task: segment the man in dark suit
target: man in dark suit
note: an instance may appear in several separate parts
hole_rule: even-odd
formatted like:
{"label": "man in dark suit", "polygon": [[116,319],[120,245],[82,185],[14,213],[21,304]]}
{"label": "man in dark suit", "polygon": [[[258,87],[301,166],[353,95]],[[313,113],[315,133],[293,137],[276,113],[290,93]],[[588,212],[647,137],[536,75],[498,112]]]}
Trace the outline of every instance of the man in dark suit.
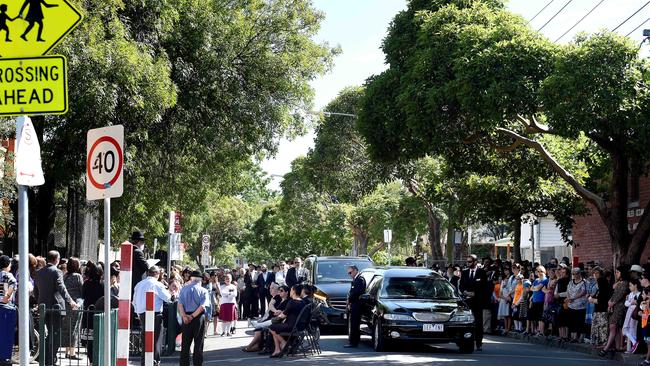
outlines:
{"label": "man in dark suit", "polygon": [[141,231],[134,231],[129,240],[133,244],[132,267],[132,281],[131,287],[132,300],[135,287],[143,278],[149,267],[144,257],[145,237]]}
{"label": "man in dark suit", "polygon": [[[38,304],[44,304],[48,310],[54,309],[65,310],[67,303],[74,311],[78,306],[70,296],[65,286],[62,272],[57,268],[60,260],[60,255],[58,251],[51,251],[47,253],[47,266],[34,273],[34,295],[37,300]],[[61,327],[62,311],[47,311],[45,317],[47,330],[45,342],[45,366],[55,365],[58,361],[56,355],[60,347],[61,341],[60,331]]]}
{"label": "man in dark suit", "polygon": [[462,271],[459,287],[459,292],[463,295],[475,318],[475,335],[476,349],[482,352],[483,324],[483,309],[486,305],[486,301],[485,297],[487,285],[487,275],[485,271],[478,267],[478,261],[477,256],[472,254],[468,257],[467,262],[468,268]]}
{"label": "man in dark suit", "polygon": [[266,264],[262,264],[260,268],[261,268],[257,278],[257,288],[259,293],[260,311],[260,316],[265,316],[266,310],[266,304],[271,300],[270,289],[270,285],[275,281],[275,277],[273,273],[268,271]]}
{"label": "man in dark suit", "polygon": [[302,267],[302,259],[299,257],[295,257],[293,267],[289,268],[286,275],[286,283],[289,288],[297,284],[301,284],[302,282],[307,280],[307,274],[306,269]]}
{"label": "man in dark suit", "polygon": [[365,279],[359,275],[359,269],[353,265],[348,267],[348,273],[353,279],[347,300],[348,306],[348,310],[347,314],[349,325],[349,332],[348,337],[349,343],[344,347],[349,348],[357,348],[360,340],[361,313],[362,307],[360,296],[365,293],[366,287]]}

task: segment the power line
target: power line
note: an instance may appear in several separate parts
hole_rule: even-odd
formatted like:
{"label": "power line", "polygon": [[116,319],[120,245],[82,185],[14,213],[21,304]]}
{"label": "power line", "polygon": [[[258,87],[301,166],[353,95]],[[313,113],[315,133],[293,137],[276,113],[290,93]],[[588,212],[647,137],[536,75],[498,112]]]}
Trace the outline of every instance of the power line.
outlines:
{"label": "power line", "polygon": [[558,15],[574,0],[569,0],[563,7],[546,22],[542,27],[537,30],[540,31],[544,28]]}
{"label": "power line", "polygon": [[596,9],[606,0],[601,0],[600,2],[595,5],[592,9],[579,20],[570,28],[566,31],[559,37],[554,41],[557,42],[572,30],[578,25]]}
{"label": "power line", "polygon": [[650,4],[650,1],[648,1],[640,8],[631,15],[621,23],[615,28],[611,31],[614,32],[627,22],[633,17],[637,14],[648,5]]}
{"label": "power line", "polygon": [[640,24],[635,28],[627,34],[626,33],[626,37],[628,37],[649,21],[650,21],[650,18],[648,18]]}
{"label": "power line", "polygon": [[527,22],[529,24],[531,22],[539,15],[550,5],[556,0],[550,0],[544,7]]}

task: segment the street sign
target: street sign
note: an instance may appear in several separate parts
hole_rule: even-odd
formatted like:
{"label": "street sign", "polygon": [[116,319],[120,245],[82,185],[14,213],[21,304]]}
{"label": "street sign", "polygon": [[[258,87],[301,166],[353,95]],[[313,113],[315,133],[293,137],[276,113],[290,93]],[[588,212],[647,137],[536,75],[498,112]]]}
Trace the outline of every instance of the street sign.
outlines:
{"label": "street sign", "polygon": [[68,106],[67,62],[64,56],[58,56],[31,57],[18,59],[0,59],[0,115],[9,116],[43,114],[63,114],[67,112]]}
{"label": "street sign", "polygon": [[384,242],[386,243],[390,243],[392,240],[392,230],[388,229],[384,230]]}
{"label": "street sign", "polygon": [[170,236],[170,260],[182,260],[185,249],[181,242],[181,234],[172,233]]}
{"label": "street sign", "polygon": [[45,55],[79,24],[82,19],[81,13],[67,0],[52,0],[42,1],[26,0],[9,2],[4,14],[6,20],[4,21],[6,37],[0,37],[0,57],[6,58],[15,57],[24,57]]}
{"label": "street sign", "polygon": [[14,164],[17,184],[27,186],[39,186],[44,184],[44,176],[41,163],[41,151],[36,132],[30,118],[26,116],[17,118],[17,126],[16,130],[17,134],[17,144]]}
{"label": "street sign", "polygon": [[123,171],[124,157],[123,150],[124,130],[122,125],[117,125],[104,128],[95,129],[88,131],[87,140],[86,178],[87,200],[94,200],[108,198],[120,197],[123,192]]}

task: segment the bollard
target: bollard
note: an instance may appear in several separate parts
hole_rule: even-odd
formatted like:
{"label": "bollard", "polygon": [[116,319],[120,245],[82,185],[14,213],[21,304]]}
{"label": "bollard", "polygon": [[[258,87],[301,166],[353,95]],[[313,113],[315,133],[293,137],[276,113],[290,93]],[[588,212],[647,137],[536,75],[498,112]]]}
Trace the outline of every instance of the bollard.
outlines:
{"label": "bollard", "polygon": [[167,308],[167,313],[166,344],[166,350],[165,355],[169,356],[174,354],[176,347],[176,341],[178,324],[177,317],[177,307],[178,302],[176,301],[171,303],[163,305]]}
{"label": "bollard", "polygon": [[131,311],[132,257],[133,249],[133,245],[128,241],[121,244],[121,260],[120,283],[119,298],[117,352],[117,366],[128,366],[129,354],[130,329]]}
{"label": "bollard", "polygon": [[146,306],[144,328],[144,366],[153,366],[154,358],[154,325],[155,321],[154,308],[154,291],[146,291]]}
{"label": "bollard", "polygon": [[[94,366],[104,366],[104,359],[103,357],[105,346],[107,342],[104,342],[104,313],[98,313],[93,315],[93,354],[88,356]],[[110,366],[114,366],[116,357],[117,323],[117,309],[112,309],[110,318],[111,328],[111,340],[110,344],[111,348],[111,360],[113,360]]]}

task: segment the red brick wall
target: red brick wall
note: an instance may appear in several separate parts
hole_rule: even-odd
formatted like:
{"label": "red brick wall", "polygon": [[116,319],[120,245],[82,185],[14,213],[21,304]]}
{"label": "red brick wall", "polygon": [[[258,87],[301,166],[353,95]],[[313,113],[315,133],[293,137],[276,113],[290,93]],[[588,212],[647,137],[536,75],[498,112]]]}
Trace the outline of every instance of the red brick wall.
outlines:
{"label": "red brick wall", "polygon": [[[611,267],[614,261],[609,234],[599,215],[593,206],[589,205],[590,213],[584,216],[579,216],[575,217],[575,223],[573,229],[573,239],[575,243],[573,255],[579,257],[580,262],[597,261],[606,267]],[[650,200],[650,178],[646,177],[642,177],[640,182],[639,207],[630,208],[628,212],[628,220],[632,229],[638,221],[643,208],[645,208]],[[642,264],[646,262],[646,258],[650,257],[650,245],[646,244],[645,250],[641,260]]]}

